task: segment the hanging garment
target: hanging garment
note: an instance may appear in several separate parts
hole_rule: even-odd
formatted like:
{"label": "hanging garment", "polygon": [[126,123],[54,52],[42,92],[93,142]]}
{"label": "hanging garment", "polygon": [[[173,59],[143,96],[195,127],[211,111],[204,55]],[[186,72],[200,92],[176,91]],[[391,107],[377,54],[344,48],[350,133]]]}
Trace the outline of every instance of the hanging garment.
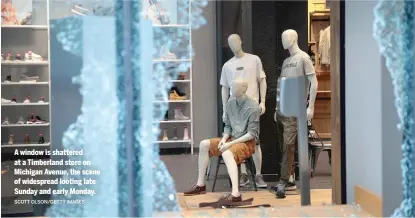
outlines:
{"label": "hanging garment", "polygon": [[321,64],[329,65],[330,63],[330,26],[323,31],[322,37],[321,35],[320,38],[321,38],[320,45],[320,58]]}

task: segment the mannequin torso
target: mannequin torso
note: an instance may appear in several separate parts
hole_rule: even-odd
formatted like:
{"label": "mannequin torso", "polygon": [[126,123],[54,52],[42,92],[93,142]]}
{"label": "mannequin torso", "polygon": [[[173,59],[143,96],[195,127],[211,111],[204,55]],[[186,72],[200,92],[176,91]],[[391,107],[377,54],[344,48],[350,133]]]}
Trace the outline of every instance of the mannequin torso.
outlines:
{"label": "mannequin torso", "polygon": [[224,86],[229,87],[230,91],[230,96],[232,96],[232,87],[231,85],[233,81],[239,78],[244,79],[248,81],[248,88],[246,92],[246,95],[251,98],[259,104],[259,86],[258,82],[261,78],[265,78],[265,74],[262,69],[262,64],[258,56],[248,53],[244,53],[242,57],[238,57],[236,56],[231,59],[224,64],[222,71],[221,81],[221,85]]}
{"label": "mannequin torso", "polygon": [[242,42],[240,38],[237,34],[231,34],[228,39],[228,43],[231,49],[235,56],[223,65],[220,82],[222,86],[222,91],[223,114],[222,118],[225,119],[226,107],[225,107],[231,94],[231,87],[233,81],[238,78],[241,78],[249,81],[249,86],[246,94],[251,98],[255,100],[259,105],[261,109],[261,116],[265,111],[265,99],[267,86],[265,78],[266,78],[265,72],[263,70],[262,63],[258,56],[242,52]]}
{"label": "mannequin torso", "polygon": [[[307,76],[308,81],[310,82],[309,105],[307,109],[307,119],[310,120],[313,118],[314,110],[314,106],[315,100],[317,93],[318,83],[313,65],[310,56],[299,48],[297,43],[298,37],[297,33],[293,30],[285,30],[282,35],[282,39],[283,47],[289,51],[291,57],[289,57],[283,61],[281,76],[288,77],[292,77],[304,75]],[[277,107],[279,106],[277,98]]]}

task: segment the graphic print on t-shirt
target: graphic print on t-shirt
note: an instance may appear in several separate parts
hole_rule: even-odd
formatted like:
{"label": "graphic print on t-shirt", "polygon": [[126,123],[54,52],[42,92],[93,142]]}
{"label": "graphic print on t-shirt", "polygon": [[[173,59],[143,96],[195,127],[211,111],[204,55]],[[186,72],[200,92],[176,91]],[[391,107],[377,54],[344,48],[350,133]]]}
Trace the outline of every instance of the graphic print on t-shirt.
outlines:
{"label": "graphic print on t-shirt", "polygon": [[246,53],[245,55],[239,58],[233,57],[223,65],[220,81],[221,85],[230,89],[230,94],[232,94],[232,84],[236,79],[241,78],[247,80],[248,84],[248,88],[245,94],[254,100],[259,104],[259,80],[266,77],[265,73],[263,69],[261,61],[258,56]]}

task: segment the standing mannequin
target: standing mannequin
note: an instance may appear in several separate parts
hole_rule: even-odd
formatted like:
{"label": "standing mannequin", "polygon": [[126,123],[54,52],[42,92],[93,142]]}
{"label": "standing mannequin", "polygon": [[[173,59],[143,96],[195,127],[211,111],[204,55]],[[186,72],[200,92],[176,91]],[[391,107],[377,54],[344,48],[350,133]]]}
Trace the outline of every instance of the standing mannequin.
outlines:
{"label": "standing mannequin", "polygon": [[[248,87],[246,95],[258,103],[261,111],[261,115],[265,113],[265,100],[267,87],[265,71],[263,71],[262,62],[258,56],[246,53],[242,49],[242,42],[238,34],[233,34],[228,37],[228,44],[235,56],[224,64],[221,75],[220,83],[222,87],[221,91],[223,107],[223,120],[225,117],[226,111],[226,107],[230,94],[232,91],[231,85],[234,80],[238,78],[242,78],[248,81]],[[261,173],[262,159],[262,151],[258,141],[255,154],[253,155],[256,169],[256,179],[257,187],[266,188],[267,184],[263,180]],[[241,172],[240,185],[243,186],[247,185],[249,181],[247,174],[245,165],[242,163]]]}
{"label": "standing mannequin", "polygon": [[[310,84],[309,103],[307,110],[307,118],[310,123],[313,117],[314,111],[314,105],[317,93],[318,83],[313,65],[310,56],[299,48],[297,43],[298,41],[298,36],[296,31],[290,29],[282,32],[282,42],[284,49],[288,49],[291,56],[284,60],[282,67],[281,77],[293,77],[306,75]],[[297,138],[297,121],[296,117],[287,117],[279,112],[279,108],[278,99],[277,100],[277,106],[274,119],[281,122],[284,128],[283,133],[281,168],[281,173],[280,180],[277,186],[271,188],[276,194],[280,198],[285,198],[285,192],[290,175],[293,174],[294,156]],[[304,99],[304,106],[306,106],[306,99]]]}
{"label": "standing mannequin", "polygon": [[232,193],[226,196],[226,200],[230,203],[234,202],[238,202],[242,200],[238,185],[238,170],[237,165],[252,155],[255,151],[256,141],[259,136],[259,125],[260,109],[255,101],[246,95],[248,88],[248,81],[241,79],[236,79],[232,85],[232,97],[225,106],[227,110],[224,120],[225,126],[222,138],[217,138],[204,140],[200,143],[198,168],[199,166],[198,179],[197,184],[188,191],[183,194],[186,196],[197,195],[206,193],[205,174],[209,161],[209,156],[222,156],[228,170],[232,185]]}

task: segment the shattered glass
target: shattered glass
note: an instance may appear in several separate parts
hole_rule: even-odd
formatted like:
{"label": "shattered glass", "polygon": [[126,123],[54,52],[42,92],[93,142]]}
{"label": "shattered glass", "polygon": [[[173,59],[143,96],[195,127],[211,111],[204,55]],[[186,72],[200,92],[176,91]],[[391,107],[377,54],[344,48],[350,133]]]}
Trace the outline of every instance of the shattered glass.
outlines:
{"label": "shattered glass", "polygon": [[[75,123],[69,126],[62,139],[64,149],[75,150],[84,149],[85,157],[75,156],[69,156],[69,160],[90,160],[92,164],[91,168],[101,170],[101,175],[96,178],[98,184],[94,188],[99,192],[96,196],[74,195],[70,196],[53,195],[52,200],[85,200],[86,204],[69,204],[51,205],[46,212],[46,216],[53,217],[90,217],[105,214],[109,216],[126,216],[127,210],[128,195],[125,180],[126,176],[125,141],[125,136],[122,132],[125,114],[125,101],[122,96],[123,90],[120,80],[124,70],[120,67],[116,68],[115,64],[108,66],[112,62],[106,63],[94,60],[93,53],[88,62],[84,62],[83,68],[79,76],[73,78],[73,82],[80,85],[80,92],[83,98],[81,113]],[[161,97],[162,101],[153,104],[153,117],[142,118],[134,118],[133,123],[138,131],[134,132],[134,146],[135,150],[143,149],[147,152],[139,152],[140,155],[151,153],[151,157],[134,156],[135,184],[137,203],[145,203],[146,199],[153,203],[152,212],[179,211],[174,182],[165,165],[160,159],[158,144],[153,144],[160,132],[159,126],[152,123],[163,119],[167,106],[167,91],[172,85],[170,81],[178,77],[179,73],[187,71],[190,66],[187,62],[176,62],[173,67],[165,62],[155,63],[152,71],[140,72],[136,54],[139,49],[133,49],[133,71],[138,75],[148,73],[153,75],[152,90],[154,95],[146,99],[139,98],[133,104],[136,110],[149,108],[147,100]],[[71,16],[56,21],[52,27],[57,34],[57,38],[65,51],[82,57],[84,52],[82,39],[86,21],[85,17],[105,17],[115,20],[122,12],[117,6],[118,2],[111,0],[72,0],[66,1],[69,10],[75,10]],[[152,43],[155,49],[165,45],[172,46],[189,41],[190,36],[189,29],[197,29],[206,23],[202,15],[202,8],[207,5],[207,1],[203,0],[194,1],[186,0],[178,0],[179,23],[186,24],[183,28],[175,28],[173,38],[166,34],[166,28],[153,28],[155,37]],[[191,59],[194,53],[190,45],[182,48],[177,48],[178,59]],[[112,42],[101,44],[96,43],[96,47],[117,44],[123,34],[117,34],[114,30]],[[151,179],[152,189],[147,189],[146,193],[141,192],[147,187],[140,187],[139,179]],[[96,26],[88,26],[91,37],[99,37],[102,27]],[[132,3],[137,14],[133,14],[131,20],[139,21],[140,0]],[[140,42],[139,25],[135,25],[133,29],[133,43]],[[134,90],[146,89],[146,82],[140,80],[137,75]],[[142,168],[150,168],[153,176],[148,178],[144,178]],[[123,56],[123,50],[118,50],[111,57]],[[59,188],[70,188],[76,185],[59,185]],[[71,166],[72,169],[83,170],[78,166]],[[149,159],[153,162],[142,162],[143,159]],[[156,55],[156,49],[148,53]],[[122,25],[117,22],[117,27],[122,29]],[[86,129],[95,131],[89,131],[87,136],[85,132]],[[119,163],[114,166],[107,166],[113,163]],[[98,151],[100,156],[91,151]],[[118,178],[110,177],[117,174]],[[114,205],[119,205],[116,211]],[[148,217],[152,214],[143,214]],[[51,6],[53,11],[53,0]]]}
{"label": "shattered glass", "polygon": [[378,44],[381,53],[385,58],[386,62],[386,66],[391,75],[394,90],[395,100],[395,104],[399,118],[399,123],[398,128],[402,133],[402,143],[401,148],[402,152],[401,169],[402,169],[403,199],[399,208],[394,211],[393,217],[415,217],[415,166],[415,157],[414,153],[415,149],[414,120],[414,87],[413,83],[414,79],[414,11],[415,1],[399,0],[394,1],[384,0],[380,0],[374,10],[375,19],[373,27],[373,34]]}

